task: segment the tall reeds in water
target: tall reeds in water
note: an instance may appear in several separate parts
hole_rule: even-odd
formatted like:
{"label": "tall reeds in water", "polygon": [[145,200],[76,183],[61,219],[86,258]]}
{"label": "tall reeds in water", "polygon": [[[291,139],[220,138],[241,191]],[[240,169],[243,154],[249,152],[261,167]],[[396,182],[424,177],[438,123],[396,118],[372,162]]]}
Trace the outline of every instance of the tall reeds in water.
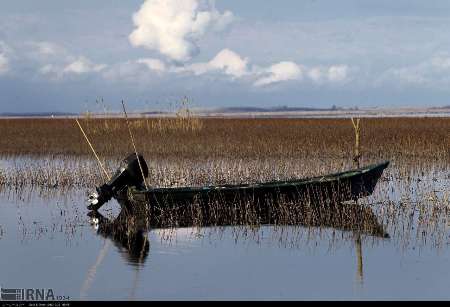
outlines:
{"label": "tall reeds in water", "polygon": [[[186,129],[173,118],[130,117],[129,123],[136,141],[150,167],[149,185],[154,186],[193,186],[228,183],[245,183],[296,178],[320,175],[353,167],[357,134],[347,119],[246,119],[198,118],[188,115],[202,123],[199,129]],[[359,130],[359,153],[364,153],[360,159],[362,164],[388,160],[392,162],[381,178],[373,195],[361,202],[372,208],[383,224],[398,233],[417,225],[421,225],[416,234],[430,241],[430,236],[438,233],[446,223],[449,208],[450,138],[450,118],[364,118],[364,128]],[[0,119],[0,154],[8,163],[3,168],[3,190],[20,186],[46,187],[52,190],[67,188],[91,188],[103,181],[90,151],[72,119]],[[109,173],[115,171],[118,162],[130,152],[129,135],[124,118],[99,118],[91,117],[80,120],[99,155],[105,160],[105,167]],[[295,206],[287,203],[279,208],[278,216],[290,221],[296,220],[289,214]],[[329,212],[323,209],[310,212],[298,218],[313,221]],[[226,218],[232,221],[252,219],[254,211],[249,210],[247,215],[231,215]],[[356,222],[358,216],[345,211],[340,211],[340,217]],[[175,221],[176,211],[171,211],[167,220]],[[203,225],[198,215],[196,225]]]}

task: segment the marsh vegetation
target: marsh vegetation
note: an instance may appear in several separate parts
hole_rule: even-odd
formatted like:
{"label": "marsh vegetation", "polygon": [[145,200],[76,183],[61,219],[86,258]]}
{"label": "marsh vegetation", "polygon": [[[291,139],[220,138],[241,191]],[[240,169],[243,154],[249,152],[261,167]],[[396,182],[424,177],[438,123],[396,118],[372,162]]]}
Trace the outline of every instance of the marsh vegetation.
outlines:
{"label": "marsh vegetation", "polygon": [[[247,183],[308,177],[346,170],[354,167],[355,134],[350,119],[246,119],[200,118],[185,114],[172,118],[130,118],[130,126],[138,149],[146,158],[150,171],[148,182],[153,187],[195,186],[231,183]],[[399,235],[415,228],[417,237],[440,238],[438,245],[444,242],[449,209],[450,153],[450,118],[393,118],[361,120],[359,152],[361,166],[389,159],[392,164],[385,172],[372,196],[361,200],[361,204],[372,209],[381,223]],[[104,181],[100,170],[74,119],[1,119],[0,155],[3,161],[0,176],[0,189],[21,194],[28,189],[38,190],[41,195],[67,192],[72,189],[88,190]],[[86,116],[79,121],[109,172],[115,171],[118,162],[133,150],[125,120],[120,118],[99,118]],[[361,229],[365,227],[363,210],[331,209],[324,204],[315,206],[305,204],[301,206],[287,202],[276,207],[279,224],[285,224],[328,225],[345,224],[347,229]],[[163,226],[180,225],[178,211],[166,211]],[[261,217],[246,214],[238,224],[259,225]],[[202,225],[200,217],[193,206],[190,211],[192,224]],[[221,209],[229,216],[234,214],[219,204],[214,204]]]}
{"label": "marsh vegetation", "polygon": [[[177,118],[140,118],[130,119],[131,126],[138,149],[150,164],[150,184],[157,186],[214,184],[224,182],[246,182],[318,175],[350,168],[352,164],[354,141],[353,128],[349,119],[206,119],[181,117]],[[10,164],[0,172],[3,184],[14,181],[42,184],[46,181],[60,185],[91,185],[99,173],[91,152],[77,126],[74,119],[0,119],[0,156]],[[450,154],[450,120],[446,118],[388,118],[384,119],[363,119],[361,126],[361,165],[389,159],[402,176],[407,176],[410,171],[420,171],[432,165],[433,169],[447,171]],[[110,171],[114,171],[117,162],[133,150],[131,144],[125,120],[117,118],[85,118],[80,121],[101,159],[105,161]],[[14,161],[23,158],[33,158],[33,167],[15,165]]]}

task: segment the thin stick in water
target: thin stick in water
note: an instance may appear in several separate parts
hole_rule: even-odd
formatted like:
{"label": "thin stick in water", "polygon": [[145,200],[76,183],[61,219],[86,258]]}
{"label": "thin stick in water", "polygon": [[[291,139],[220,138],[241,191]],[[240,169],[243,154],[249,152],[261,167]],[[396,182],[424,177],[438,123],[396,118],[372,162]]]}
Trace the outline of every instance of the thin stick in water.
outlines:
{"label": "thin stick in water", "polygon": [[140,161],[134,141],[134,139],[131,130],[128,120],[127,112],[126,111],[124,102],[122,99],[122,104],[124,112],[127,125],[131,140],[136,156],[141,173],[144,184],[146,189],[148,189],[148,187],[146,181]]}
{"label": "thin stick in water", "polygon": [[95,156],[101,168],[106,176],[107,179],[110,180],[110,177],[100,160],[93,147],[87,136],[84,131],[77,118],[75,118],[76,122],[78,125],[82,133],[91,149]]}
{"label": "thin stick in water", "polygon": [[355,144],[354,155],[353,159],[359,169],[360,166],[360,156],[361,158],[360,151],[360,118],[357,118],[355,123],[355,121],[353,117],[351,119],[355,132]]}

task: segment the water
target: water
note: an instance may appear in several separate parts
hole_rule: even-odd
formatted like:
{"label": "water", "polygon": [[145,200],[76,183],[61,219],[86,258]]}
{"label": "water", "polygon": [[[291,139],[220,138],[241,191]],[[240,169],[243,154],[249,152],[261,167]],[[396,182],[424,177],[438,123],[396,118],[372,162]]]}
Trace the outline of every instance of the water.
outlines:
{"label": "water", "polygon": [[113,236],[100,216],[89,217],[85,208],[86,191],[82,189],[54,190],[25,189],[19,192],[4,188],[0,193],[0,285],[5,288],[52,288],[55,294],[75,300],[84,299],[96,300],[201,299],[450,299],[450,264],[448,219],[450,180],[446,167],[413,172],[410,179],[404,179],[394,167],[386,172],[373,195],[361,202],[373,213],[374,218],[389,234],[389,238],[342,230],[338,227],[276,226],[264,226],[254,229],[246,227],[219,227],[164,229],[150,229],[146,219],[133,220],[135,227],[126,227],[117,222],[121,206],[114,200],[101,209],[103,218],[115,220],[123,229]]}

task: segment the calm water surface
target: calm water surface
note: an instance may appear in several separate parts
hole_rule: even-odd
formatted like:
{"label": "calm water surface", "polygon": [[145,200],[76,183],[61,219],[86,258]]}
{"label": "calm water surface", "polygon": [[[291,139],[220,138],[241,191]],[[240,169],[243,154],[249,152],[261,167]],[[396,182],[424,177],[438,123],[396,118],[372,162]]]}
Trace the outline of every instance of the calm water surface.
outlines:
{"label": "calm water surface", "polygon": [[102,208],[98,224],[86,214],[86,190],[52,191],[27,190],[18,192],[4,188],[0,193],[0,285],[5,288],[53,288],[55,295],[69,296],[73,300],[84,299],[144,300],[151,299],[386,299],[450,299],[450,259],[448,222],[448,192],[450,186],[447,167],[420,174],[420,181],[394,179],[397,171],[389,170],[373,195],[362,203],[373,211],[376,220],[389,234],[389,239],[327,227],[262,226],[256,229],[241,227],[180,228],[171,230],[145,229],[141,232],[131,233],[125,226],[121,236],[112,237],[105,225],[120,215],[120,205],[113,200]]}

